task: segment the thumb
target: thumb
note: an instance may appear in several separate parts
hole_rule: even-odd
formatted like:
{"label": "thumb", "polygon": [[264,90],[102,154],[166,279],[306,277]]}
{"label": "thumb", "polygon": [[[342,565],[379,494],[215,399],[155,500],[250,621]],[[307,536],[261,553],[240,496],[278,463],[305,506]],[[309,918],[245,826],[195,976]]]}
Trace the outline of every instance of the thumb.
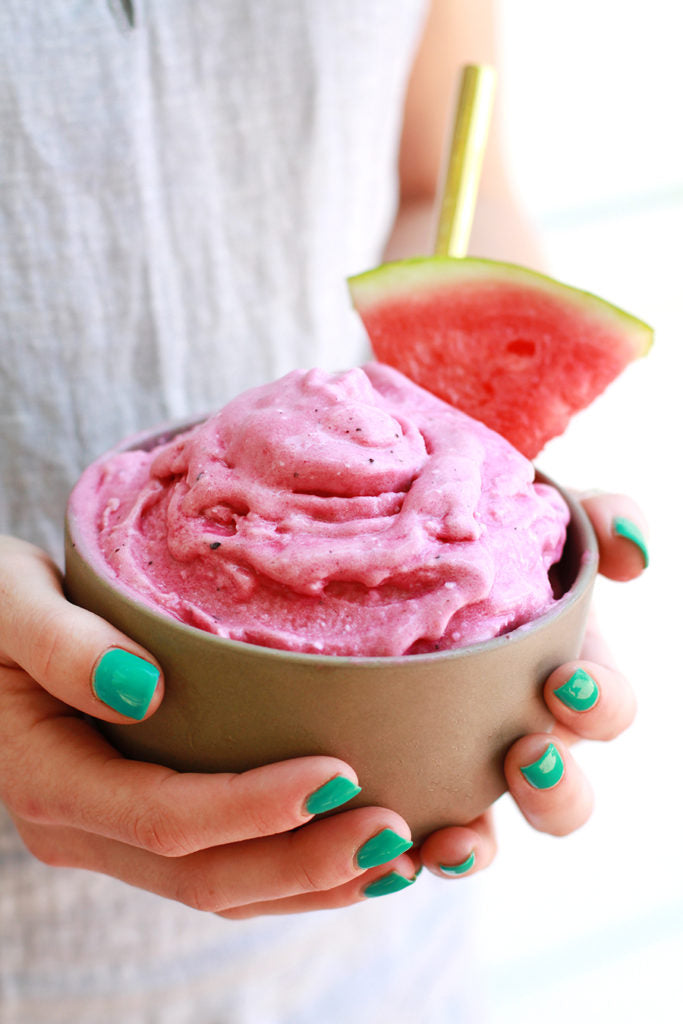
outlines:
{"label": "thumb", "polygon": [[159,665],[145,650],[101,618],[68,602],[63,595],[59,570],[44,552],[34,546],[13,538],[3,537],[0,541],[0,663],[22,669],[47,691],[70,706],[97,718],[112,722],[139,721],[153,713],[163,699],[163,682]]}

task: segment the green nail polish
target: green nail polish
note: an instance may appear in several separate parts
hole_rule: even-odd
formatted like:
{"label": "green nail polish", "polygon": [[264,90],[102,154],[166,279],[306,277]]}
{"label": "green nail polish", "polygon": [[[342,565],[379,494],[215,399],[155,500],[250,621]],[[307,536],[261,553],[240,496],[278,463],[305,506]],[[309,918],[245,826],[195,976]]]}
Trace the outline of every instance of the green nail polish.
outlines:
{"label": "green nail polish", "polygon": [[105,653],[96,665],[93,678],[93,689],[98,698],[115,711],[139,721],[143,718],[149,707],[159,679],[159,670],[151,663],[123,649],[113,648]]}
{"label": "green nail polish", "polygon": [[411,848],[412,842],[403,838],[388,828],[383,830],[365,843],[358,851],[356,858],[359,868],[366,869],[386,863]]}
{"label": "green nail polish", "polygon": [[314,815],[337,808],[348,801],[361,792],[361,788],[349,779],[340,775],[331,779],[310,795],[306,801],[306,812]]}
{"label": "green nail polish", "polygon": [[626,538],[638,547],[643,557],[645,567],[649,566],[649,555],[646,542],[643,534],[639,527],[629,519],[622,516],[614,517],[613,524],[614,533],[618,536]]}
{"label": "green nail polish", "polygon": [[396,872],[392,872],[375,880],[367,885],[364,890],[364,895],[371,898],[389,894],[397,892],[411,886],[416,880],[417,874],[412,878],[408,879]]}
{"label": "green nail polish", "polygon": [[475,853],[473,850],[468,857],[459,864],[453,865],[448,865],[438,864],[441,871],[448,875],[457,876],[463,875],[471,869],[475,863]]}
{"label": "green nail polish", "polygon": [[520,769],[529,783],[535,788],[544,790],[552,788],[560,781],[564,772],[564,766],[559,753],[554,744],[549,743],[543,755],[536,761]]}
{"label": "green nail polish", "polygon": [[599,690],[597,684],[590,674],[579,667],[563,685],[553,691],[556,695],[566,706],[575,711],[581,712],[589,710],[596,704],[599,697]]}

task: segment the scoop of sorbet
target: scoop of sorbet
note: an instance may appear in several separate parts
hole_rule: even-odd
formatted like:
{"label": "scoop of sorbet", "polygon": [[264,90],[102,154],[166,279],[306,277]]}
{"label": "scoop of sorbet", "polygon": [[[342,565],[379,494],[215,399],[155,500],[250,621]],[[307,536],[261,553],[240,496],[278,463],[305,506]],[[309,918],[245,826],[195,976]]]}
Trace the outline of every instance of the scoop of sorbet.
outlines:
{"label": "scoop of sorbet", "polygon": [[107,574],[129,593],[179,620],[224,637],[292,651],[355,656],[389,656],[449,649],[500,635],[544,613],[554,601],[547,571],[561,557],[569,511],[556,490],[534,482],[533,466],[503,438],[384,365],[375,363],[338,374],[301,370],[239,396],[206,421],[149,452],[136,450],[105,456],[86,471],[74,492],[73,505],[83,528],[99,547]]}

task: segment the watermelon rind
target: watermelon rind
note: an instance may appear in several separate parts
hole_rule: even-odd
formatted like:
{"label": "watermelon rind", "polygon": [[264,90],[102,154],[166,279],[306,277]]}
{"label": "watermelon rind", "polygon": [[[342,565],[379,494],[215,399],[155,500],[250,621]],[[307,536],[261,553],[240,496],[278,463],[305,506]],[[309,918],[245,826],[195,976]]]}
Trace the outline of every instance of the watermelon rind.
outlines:
{"label": "watermelon rind", "polygon": [[591,292],[565,284],[549,276],[520,265],[481,258],[460,258],[431,256],[412,258],[390,262],[348,278],[347,282],[354,307],[360,314],[367,307],[404,297],[412,292],[426,298],[430,290],[439,290],[446,285],[454,286],[468,282],[494,283],[498,281],[537,289],[589,313],[613,322],[622,330],[632,345],[634,357],[646,355],[654,341],[654,331],[648,324]]}

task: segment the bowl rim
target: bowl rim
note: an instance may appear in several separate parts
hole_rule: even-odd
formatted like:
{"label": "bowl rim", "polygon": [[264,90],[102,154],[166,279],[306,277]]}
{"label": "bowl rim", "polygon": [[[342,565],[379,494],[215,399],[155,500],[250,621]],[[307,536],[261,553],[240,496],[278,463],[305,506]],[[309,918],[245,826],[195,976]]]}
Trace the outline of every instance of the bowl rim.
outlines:
{"label": "bowl rim", "polygon": [[[118,582],[113,575],[104,575],[99,567],[107,568],[106,560],[102,556],[96,566],[86,552],[89,548],[74,513],[74,500],[80,479],[76,482],[69,496],[65,518],[65,544],[73,549],[87,568],[110,595],[138,614],[149,617],[161,628],[218,648],[231,649],[243,655],[305,665],[370,667],[430,663],[456,659],[501,649],[532,635],[570,611],[592,585],[596,577],[599,555],[597,537],[587,514],[580,502],[553,479],[535,467],[535,481],[550,485],[558,491],[570,508],[570,523],[574,524],[583,547],[575,579],[565,593],[542,615],[507,632],[492,638],[452,649],[409,655],[369,656],[336,655],[289,651],[245,642],[217,635],[180,621],[138,598],[132,590]],[[91,466],[106,462],[114,454],[132,450],[148,450],[198,426],[211,413],[185,420],[165,423],[130,435],[95,459]]]}

